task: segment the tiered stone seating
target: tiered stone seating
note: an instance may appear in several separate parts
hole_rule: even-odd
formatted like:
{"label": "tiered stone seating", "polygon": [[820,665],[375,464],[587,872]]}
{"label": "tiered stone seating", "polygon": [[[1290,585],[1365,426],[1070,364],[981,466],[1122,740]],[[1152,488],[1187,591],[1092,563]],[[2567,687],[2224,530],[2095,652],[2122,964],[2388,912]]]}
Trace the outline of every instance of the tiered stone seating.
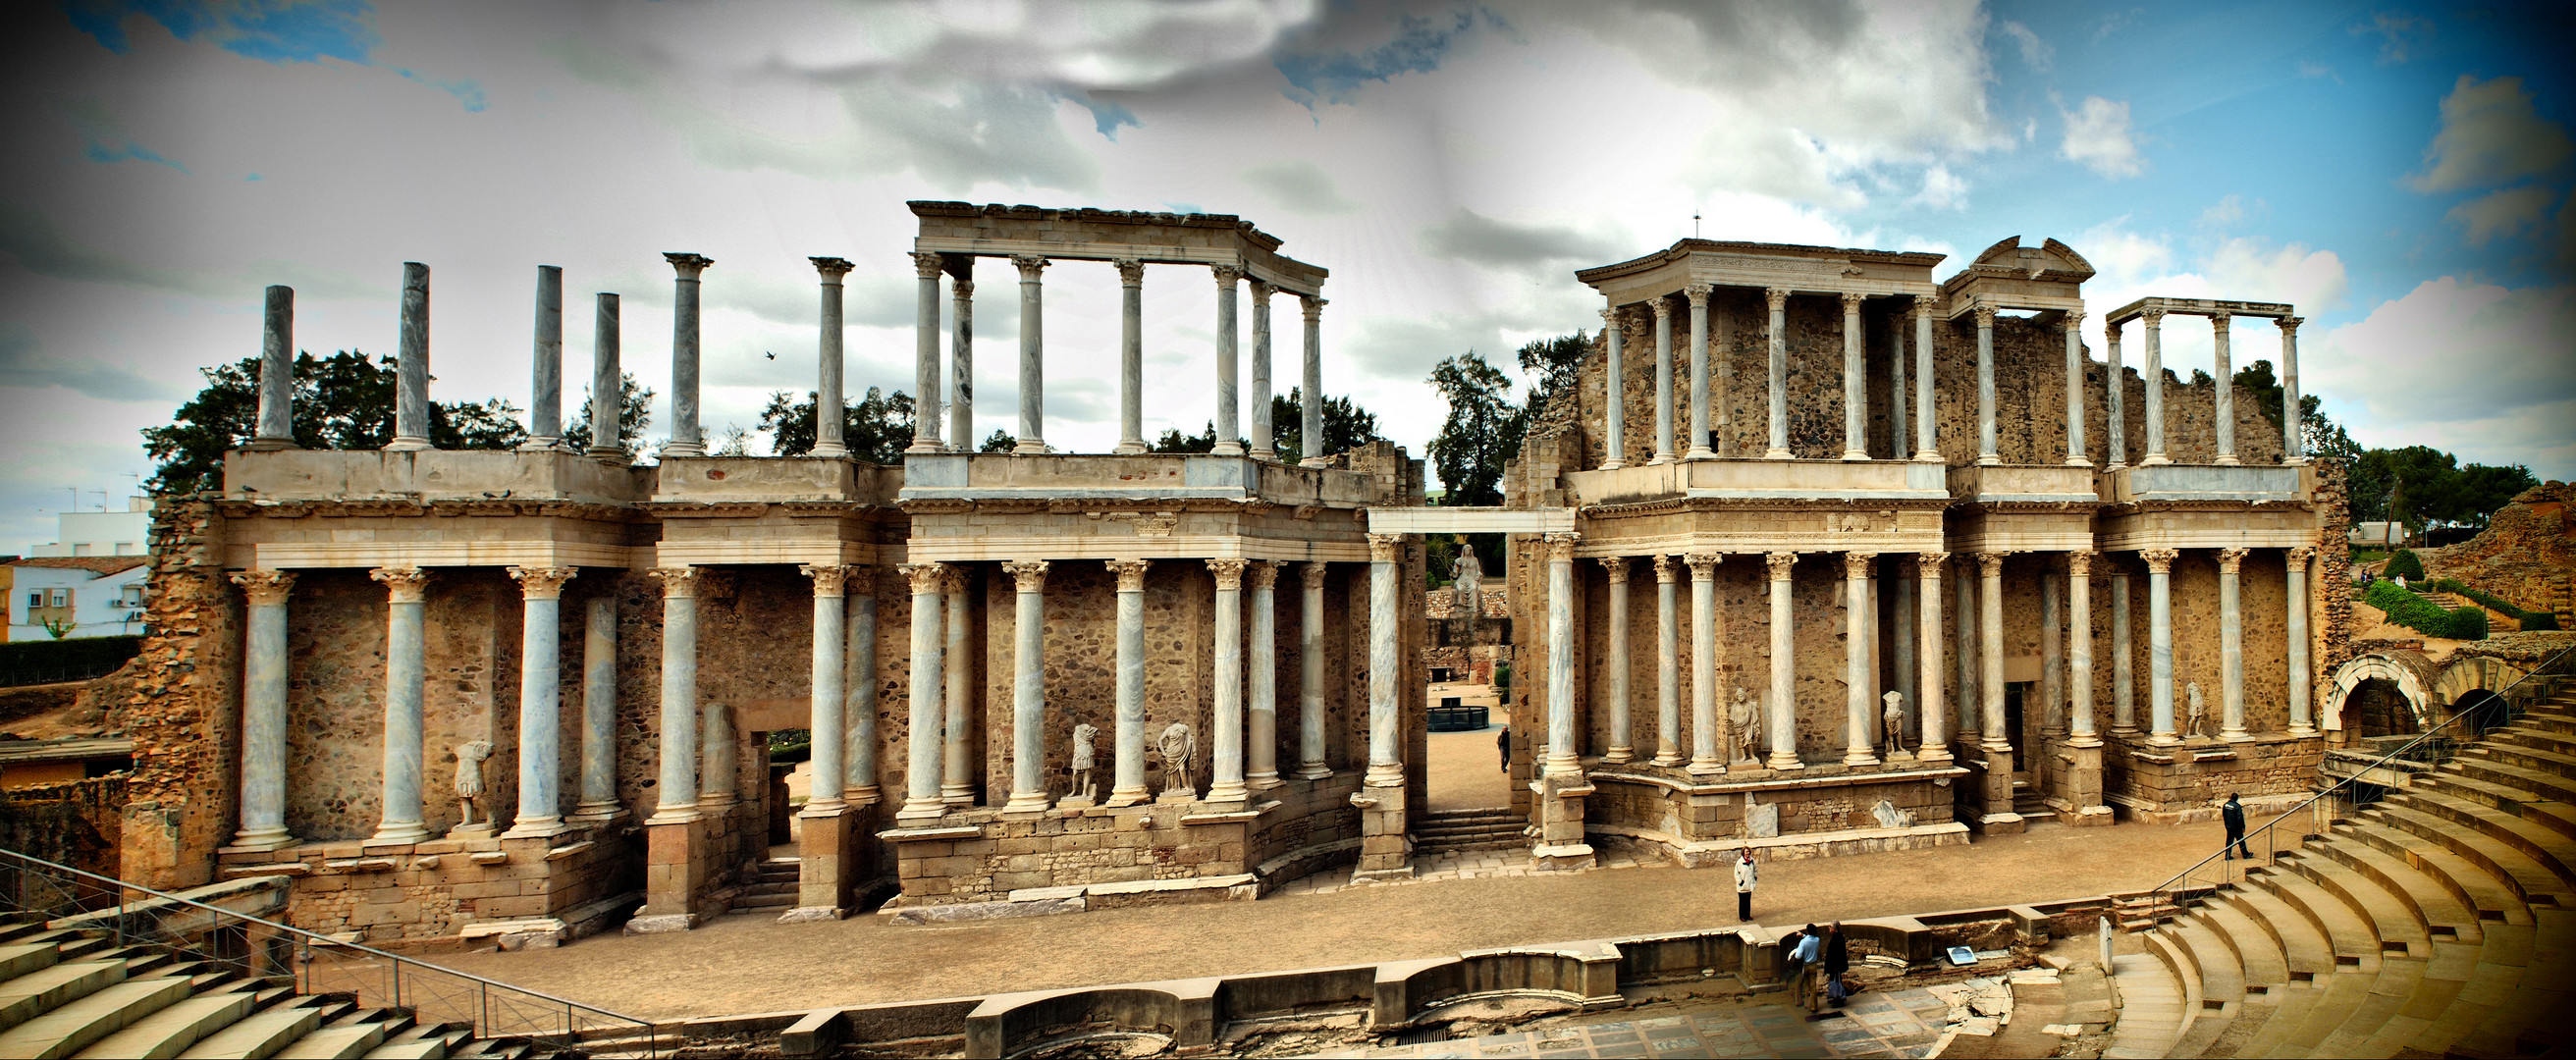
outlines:
{"label": "tiered stone seating", "polygon": [[2246,867],[2243,878],[2143,935],[2149,955],[2119,961],[2121,992],[2147,1001],[2124,1009],[2108,1056],[2515,1056],[2576,1049],[2576,1028],[2561,1018],[2576,991],[2576,783],[2576,686],[2563,686],[2520,721],[2464,748],[2454,759],[2266,866]]}
{"label": "tiered stone seating", "polygon": [[97,935],[18,923],[0,926],[0,1058],[167,1058],[376,1058],[523,1057],[534,1051],[524,1043],[474,1039],[470,1027],[419,1022],[405,1009],[362,1008],[342,995],[300,995],[284,980],[252,979],[231,968],[142,949],[119,950]]}

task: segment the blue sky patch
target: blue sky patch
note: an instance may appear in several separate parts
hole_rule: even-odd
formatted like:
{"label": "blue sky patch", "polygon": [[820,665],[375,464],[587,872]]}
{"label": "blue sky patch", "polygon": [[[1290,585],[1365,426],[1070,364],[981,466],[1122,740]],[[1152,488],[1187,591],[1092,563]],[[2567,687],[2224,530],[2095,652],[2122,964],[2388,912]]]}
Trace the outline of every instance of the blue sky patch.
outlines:
{"label": "blue sky patch", "polygon": [[130,17],[151,18],[183,42],[203,39],[242,56],[278,64],[334,58],[361,65],[371,64],[370,53],[383,42],[373,27],[374,8],[363,0],[251,0],[220,4],[205,0],[68,0],[63,7],[72,24],[112,52],[123,53],[131,48],[122,25]]}
{"label": "blue sky patch", "polygon": [[[1290,85],[1282,94],[1310,110],[1318,104],[1349,103],[1359,88],[1370,82],[1385,82],[1400,74],[1432,72],[1479,25],[1479,9],[1463,6],[1440,16],[1396,15],[1396,32],[1391,40],[1363,51],[1283,55],[1273,63]],[[1500,21],[1487,13],[1482,20],[1500,28]]]}

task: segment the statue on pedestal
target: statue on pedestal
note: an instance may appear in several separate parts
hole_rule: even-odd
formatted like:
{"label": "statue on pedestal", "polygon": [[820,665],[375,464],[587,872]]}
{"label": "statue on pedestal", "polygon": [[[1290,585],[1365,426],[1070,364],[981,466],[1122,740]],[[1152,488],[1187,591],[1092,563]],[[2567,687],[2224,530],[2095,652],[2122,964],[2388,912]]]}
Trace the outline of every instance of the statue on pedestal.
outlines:
{"label": "statue on pedestal", "polygon": [[2207,720],[2202,693],[2196,682],[2191,682],[2186,685],[2186,695],[2188,707],[2186,724],[2183,734],[2184,738],[2202,738],[2208,735],[2206,731]]}
{"label": "statue on pedestal", "polygon": [[1166,728],[1159,737],[1158,746],[1164,761],[1166,784],[1163,796],[1184,795],[1196,799],[1197,793],[1191,770],[1195,749],[1194,731],[1185,723],[1175,722]]}
{"label": "statue on pedestal", "polygon": [[1737,736],[1737,762],[1757,762],[1755,745],[1760,723],[1760,712],[1750,693],[1740,685],[1734,691],[1728,719]]}
{"label": "statue on pedestal", "polygon": [[482,821],[477,820],[478,805],[486,790],[483,774],[484,764],[492,754],[493,746],[489,741],[475,740],[457,746],[453,753],[458,764],[454,784],[454,791],[461,804],[459,829],[480,825],[488,830],[493,823],[487,811]]}
{"label": "statue on pedestal", "polygon": [[1476,552],[1463,534],[1456,538],[1459,551],[1453,566],[1453,585],[1456,617],[1472,621],[1481,617],[1481,567]]}
{"label": "statue on pedestal", "polygon": [[1903,693],[1891,689],[1883,695],[1882,719],[1887,750],[1891,756],[1905,754]]}
{"label": "statue on pedestal", "polygon": [[1095,744],[1098,728],[1086,723],[1078,723],[1074,726],[1071,765],[1073,777],[1071,793],[1065,801],[1076,801],[1088,805],[1096,799],[1096,787],[1093,775],[1096,766],[1095,755]]}

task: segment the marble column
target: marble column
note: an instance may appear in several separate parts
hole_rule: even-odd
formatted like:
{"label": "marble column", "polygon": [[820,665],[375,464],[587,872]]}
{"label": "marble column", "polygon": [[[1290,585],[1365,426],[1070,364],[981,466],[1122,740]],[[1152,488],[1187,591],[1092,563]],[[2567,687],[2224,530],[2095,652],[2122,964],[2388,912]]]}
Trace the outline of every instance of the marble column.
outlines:
{"label": "marble column", "polygon": [[648,823],[680,823],[697,819],[699,795],[697,772],[699,715],[697,681],[697,596],[705,575],[702,567],[657,567],[646,572],[662,583],[663,593],[659,714],[660,738],[656,809]]}
{"label": "marble column", "polygon": [[1978,590],[1976,560],[1974,554],[1959,554],[1961,572],[1957,582],[1955,632],[1959,695],[1959,717],[1958,736],[1962,742],[1980,743],[1983,697],[1979,687],[1980,657],[1978,642],[1977,594]]}
{"label": "marble column", "polygon": [[2243,630],[2240,585],[2240,566],[2248,550],[2241,548],[2227,548],[2218,551],[2223,713],[2221,738],[2230,741],[2251,740],[2247,725],[2244,689]]}
{"label": "marble column", "polygon": [[2139,733],[2135,721],[2134,653],[2131,635],[2131,573],[2125,564],[2113,560],[2110,572],[2110,616],[2112,669],[2113,735],[2134,738]]}
{"label": "marble column", "polygon": [[2282,414],[2284,464],[2302,464],[2308,462],[2303,447],[2303,413],[2297,366],[2297,328],[2304,322],[2302,317],[2289,316],[2276,319],[2281,339],[2283,405]]}
{"label": "marble column", "polygon": [[1791,572],[1798,555],[1793,552],[1770,552],[1765,557],[1769,577],[1770,693],[1767,698],[1769,755],[1766,764],[1773,770],[1802,769],[1804,765],[1797,754],[1795,714],[1795,659]]}
{"label": "marble column", "polygon": [[519,448],[524,451],[551,451],[560,447],[562,434],[562,269],[557,266],[539,266],[535,300],[531,396],[529,411],[529,437]]}
{"label": "marble column", "polygon": [[2056,738],[2065,733],[2064,711],[2066,702],[2064,634],[2061,605],[2061,585],[2052,557],[2044,553],[2034,557],[2040,564],[2041,611],[2040,617],[2041,677],[2038,700],[2040,731],[2043,737]]}
{"label": "marble column", "polygon": [[944,638],[943,659],[949,663],[942,668],[944,700],[944,731],[941,799],[951,807],[973,806],[978,798],[972,768],[975,756],[970,741],[975,690],[970,683],[973,666],[968,662],[970,571],[962,565],[948,564],[944,576]]}
{"label": "marble column", "polygon": [[1855,292],[1844,292],[1841,296],[1843,311],[1844,378],[1843,392],[1844,418],[1844,446],[1841,459],[1847,461],[1865,461],[1870,459],[1866,449],[1865,430],[1866,418],[1865,363],[1861,314],[1863,295]]}
{"label": "marble column", "polygon": [[2164,374],[2161,362],[2160,332],[2164,309],[2150,308],[2142,312],[2144,348],[2144,420],[2146,453],[2139,462],[2143,466],[2171,464],[2165,445]]}
{"label": "marble column", "polygon": [[2006,552],[1985,552],[1977,555],[1981,575],[1980,630],[1980,688],[1983,698],[1982,747],[1989,751],[2010,751],[2012,746],[2005,715],[2005,683],[2003,672],[2002,574]]}
{"label": "marble column", "polygon": [[2066,391],[2067,457],[2064,463],[2069,466],[2091,466],[2087,451],[2087,435],[2085,423],[2085,390],[2087,366],[2082,347],[2081,324],[2085,315],[2080,309],[2067,311],[2062,322],[2066,359]]}
{"label": "marble column", "polygon": [[2125,433],[2125,376],[2122,352],[2122,331],[2120,322],[2106,321],[2105,329],[2108,385],[2106,426],[2107,468],[2116,470],[2128,466]]}
{"label": "marble column", "polygon": [[276,284],[266,288],[255,436],[248,448],[261,452],[297,448],[293,432],[293,375],[295,356],[293,333],[293,288]]}
{"label": "marble column", "polygon": [[1115,764],[1112,788],[1106,806],[1123,807],[1151,800],[1144,776],[1145,735],[1144,702],[1144,579],[1151,564],[1149,560],[1107,560],[1106,567],[1116,578],[1116,670],[1114,726]]}
{"label": "marble column", "polygon": [[561,600],[563,585],[579,573],[576,567],[531,568],[512,566],[506,572],[522,586],[523,602],[520,696],[518,726],[518,810],[508,837],[548,836],[563,830],[560,784],[562,769],[560,748],[561,718]]}
{"label": "marble column", "polygon": [[[1906,385],[1908,374],[1903,316],[1891,313],[1888,318],[1890,345],[1890,372],[1888,393],[1890,458],[1907,460],[1910,456],[1910,400]],[[1905,614],[1901,607],[1898,614]]]}
{"label": "marble column", "polygon": [[591,389],[589,427],[592,441],[584,454],[597,459],[622,462],[627,459],[622,443],[623,377],[620,363],[621,355],[620,299],[616,293],[600,292],[595,297],[593,378]]}
{"label": "marble column", "polygon": [[1001,569],[1015,580],[1012,787],[1003,812],[1033,812],[1046,810],[1051,805],[1045,779],[1044,739],[1046,730],[1044,651],[1046,621],[1043,589],[1050,563],[1038,560],[1005,562]]}
{"label": "marble column", "polygon": [[1911,315],[1915,329],[1915,461],[1940,464],[1943,459],[1937,450],[1937,430],[1932,301],[1929,296],[1915,296],[1912,300]]}
{"label": "marble column", "polygon": [[1121,440],[1112,450],[1116,455],[1146,454],[1151,448],[1142,435],[1141,392],[1143,375],[1141,286],[1145,268],[1144,261],[1128,258],[1114,261],[1122,286],[1120,365],[1120,412]]}
{"label": "marble column", "polygon": [[1687,418],[1690,434],[1684,460],[1712,459],[1716,455],[1710,447],[1708,433],[1709,380],[1708,333],[1708,300],[1712,287],[1705,283],[1690,283],[1682,289],[1689,307],[1690,406]]}
{"label": "marble column", "polygon": [[1326,563],[1312,560],[1300,565],[1303,589],[1300,636],[1300,762],[1297,778],[1309,780],[1328,778],[1333,774],[1326,762],[1325,719],[1325,659],[1324,622]]}
{"label": "marble column", "polygon": [[915,251],[910,254],[916,267],[917,286],[916,311],[916,406],[914,442],[905,450],[909,454],[941,453],[945,449],[940,436],[943,374],[939,362],[940,314],[940,280],[943,273],[943,259],[940,253]]}
{"label": "marble column", "polygon": [[1573,554],[1580,535],[1571,531],[1545,534],[1548,558],[1547,641],[1548,679],[1548,752],[1544,769],[1548,776],[1572,779],[1582,777],[1581,748],[1576,732],[1575,713],[1576,682],[1573,623],[1574,601]]}
{"label": "marble column", "polygon": [[[1043,311],[1042,271],[1051,262],[1042,256],[1018,255],[1011,259],[1019,274],[1021,312],[1018,328],[1020,350],[1019,367],[1019,438],[1013,452],[1017,454],[1043,454],[1051,451],[1043,439],[1044,424]],[[963,450],[972,451],[976,444],[972,438],[959,438],[955,444]]]}
{"label": "marble column", "polygon": [[1605,439],[1606,453],[1601,470],[1613,470],[1625,467],[1623,338],[1618,307],[1614,306],[1600,311],[1606,348],[1605,393],[1604,407],[1606,419]]}
{"label": "marble column", "polygon": [[2220,465],[2235,465],[2240,463],[2235,451],[2232,381],[2233,370],[2231,349],[2232,317],[2226,311],[2210,314],[2213,330],[2215,435],[2216,455],[2213,462]]}
{"label": "marble column", "polygon": [[1942,568],[1950,559],[1948,552],[1919,553],[1915,556],[1920,584],[1917,594],[1918,613],[1916,627],[1920,640],[1918,656],[1919,670],[1917,680],[1921,698],[1917,708],[1921,733],[1916,755],[1920,762],[1946,762],[1952,758],[1945,731],[1946,711],[1942,688],[1941,585]]}
{"label": "marble column", "polygon": [[2070,688],[2069,727],[2070,742],[2077,747],[2092,747],[2101,745],[2097,732],[2094,684],[2093,621],[2091,601],[2091,581],[2094,553],[2078,551],[2067,554],[2069,623],[2070,628],[2069,655]]}
{"label": "marble column", "polygon": [[1249,797],[1244,777],[1244,676],[1241,579],[1249,562],[1238,557],[1205,560],[1214,578],[1212,749],[1211,784],[1205,799],[1212,802],[1240,802]]}
{"label": "marble column", "polygon": [[394,437],[383,448],[387,451],[419,451],[434,448],[430,435],[431,414],[428,394],[429,372],[429,267],[420,262],[405,262],[403,268],[396,378]]}
{"label": "marble column", "polygon": [[423,816],[425,662],[424,657],[424,593],[426,572],[416,567],[372,569],[371,578],[387,586],[389,596],[381,810],[379,827],[370,843],[415,843],[432,837]]}
{"label": "marble column", "polygon": [[704,269],[715,263],[711,259],[694,253],[665,253],[666,260],[675,268],[675,299],[671,389],[674,428],[663,453],[673,456],[703,456],[707,454],[700,422],[701,329],[700,324],[700,277]]}
{"label": "marble column", "polygon": [[1664,767],[1680,766],[1683,761],[1680,751],[1679,672],[1680,651],[1677,606],[1677,582],[1679,566],[1670,555],[1655,555],[1652,560],[1657,582],[1658,626],[1658,688],[1657,745],[1652,764]]}
{"label": "marble column", "polygon": [[1675,390],[1671,341],[1671,302],[1669,296],[1658,296],[1649,303],[1655,317],[1655,395],[1654,454],[1649,463],[1656,465],[1673,463],[1675,459]]}
{"label": "marble column", "polygon": [[902,564],[898,569],[908,580],[911,593],[908,736],[905,802],[897,813],[898,819],[937,819],[947,808],[942,796],[943,671],[946,667],[942,610],[946,566],[936,563]]}
{"label": "marble column", "polygon": [[[855,267],[850,261],[836,257],[809,257],[819,276],[818,379],[816,414],[816,441],[810,455],[837,459],[850,454],[846,444],[844,328],[844,276]],[[969,373],[961,367],[959,392],[959,418],[963,423],[968,415],[964,410]],[[965,314],[960,313],[960,327],[964,327]],[[960,305],[966,304],[961,294]]]}
{"label": "marble column", "polygon": [[2170,569],[2179,552],[2171,549],[2150,549],[2139,552],[2149,571],[2150,674],[2149,693],[2151,709],[2150,743],[2169,746],[2178,742],[2175,714],[2173,653],[2170,602]]}
{"label": "marble column", "polygon": [[1889,557],[1889,579],[1893,584],[1894,603],[1890,619],[1891,656],[1888,672],[1892,678],[1891,687],[1900,693],[1907,710],[1908,729],[1912,728],[1922,701],[1917,676],[1916,657],[1918,640],[1916,631],[1918,583],[1916,578],[1907,576],[1905,561],[1900,557]]}
{"label": "marble column", "polygon": [[1844,598],[1846,621],[1846,667],[1847,749],[1842,763],[1847,766],[1874,766],[1880,764],[1873,731],[1878,705],[1874,698],[1871,644],[1875,630],[1870,615],[1871,574],[1876,554],[1855,552],[1843,554],[1846,582]]}
{"label": "marble column", "polygon": [[2286,573],[2286,695],[2289,735],[2296,737],[2313,737],[2319,734],[2312,720],[2311,693],[2314,677],[2311,666],[2311,647],[2309,639],[2309,566],[2317,549],[2307,546],[2285,549]]}
{"label": "marble column", "polygon": [[702,704],[700,807],[721,813],[739,803],[737,731],[733,711],[729,704],[712,701]]}
{"label": "marble column", "polygon": [[1405,544],[1401,535],[1368,534],[1371,559],[1369,614],[1369,755],[1365,783],[1370,786],[1401,786],[1404,781],[1400,750],[1400,661],[1403,648],[1399,631],[1399,565]]}
{"label": "marble column", "polygon": [[1978,450],[1977,464],[1987,466],[2001,464],[1998,439],[1996,381],[1994,372],[1993,329],[1997,311],[1994,305],[1980,301],[1972,308],[1977,330]]}
{"label": "marble column", "polygon": [[1788,444],[1787,356],[1785,330],[1785,304],[1790,292],[1782,288],[1767,288],[1765,294],[1768,313],[1766,335],[1768,359],[1768,445],[1764,459],[1786,460],[1794,458]]}
{"label": "marble column", "polygon": [[1282,564],[1275,561],[1254,562],[1246,573],[1249,582],[1246,785],[1256,792],[1281,786],[1277,767],[1276,632],[1275,586]]}
{"label": "marble column", "polygon": [[1213,454],[1223,456],[1242,456],[1245,452],[1238,419],[1240,405],[1237,380],[1239,328],[1237,310],[1238,283],[1244,272],[1239,265],[1215,265],[1212,269],[1218,290],[1217,309],[1217,405],[1215,423],[1216,439]]}
{"label": "marble column", "polygon": [[1315,296],[1301,296],[1303,322],[1303,400],[1301,404],[1301,466],[1322,467],[1328,464],[1322,412],[1324,402],[1320,350],[1320,314],[1328,300]]}
{"label": "marble column", "polygon": [[1726,772],[1720,733],[1720,688],[1723,683],[1718,655],[1720,638],[1714,575],[1724,556],[1716,553],[1694,553],[1683,557],[1691,572],[1692,618],[1691,664],[1692,668],[1692,750],[1689,771],[1697,775],[1711,775]]}
{"label": "marble column", "polygon": [[844,584],[846,647],[844,654],[845,803],[862,806],[875,804],[880,795],[877,765],[877,723],[878,689],[877,662],[879,605],[877,588],[880,576],[874,567],[852,567]]}
{"label": "marble column", "polygon": [[231,847],[248,850],[275,850],[295,844],[285,824],[285,790],[288,735],[287,698],[289,662],[286,605],[296,574],[272,570],[251,570],[233,573],[229,578],[244,589],[247,603],[243,683],[240,827]]}
{"label": "marble column", "polygon": [[1270,317],[1270,301],[1278,288],[1268,282],[1255,278],[1248,283],[1252,299],[1252,329],[1251,392],[1248,396],[1251,426],[1248,455],[1257,460],[1276,462],[1272,397],[1272,351]]}
{"label": "marble column", "polygon": [[958,273],[950,278],[950,422],[947,444],[952,451],[971,453],[978,451],[978,440],[975,433],[974,396],[974,332],[972,271],[976,257],[965,254],[957,259]]}
{"label": "marble column", "polygon": [[1607,649],[1605,662],[1609,725],[1609,745],[1601,759],[1604,764],[1622,764],[1633,760],[1630,684],[1631,653],[1629,647],[1629,556],[1600,557],[1607,581],[1608,609]]}
{"label": "marble column", "polygon": [[581,772],[581,792],[573,817],[584,822],[604,822],[624,812],[616,791],[617,765],[617,594],[605,591],[589,599],[584,622]]}
{"label": "marble column", "polygon": [[809,719],[811,757],[808,811],[843,807],[847,778],[846,701],[846,584],[853,569],[844,565],[806,565],[798,569],[813,582],[812,625],[810,640]]}

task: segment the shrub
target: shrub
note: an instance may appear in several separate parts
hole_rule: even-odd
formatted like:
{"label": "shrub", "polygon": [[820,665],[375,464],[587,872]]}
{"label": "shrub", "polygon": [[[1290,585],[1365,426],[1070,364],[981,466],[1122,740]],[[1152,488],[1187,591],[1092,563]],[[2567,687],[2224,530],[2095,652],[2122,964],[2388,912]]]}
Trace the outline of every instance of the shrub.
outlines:
{"label": "shrub", "polygon": [[2523,631],[2558,629],[2554,613],[2529,611],[2502,598],[2467,585],[2454,579],[2440,579],[2432,582],[2430,586],[2436,590],[2455,593],[2514,618]]}
{"label": "shrub", "polygon": [[111,636],[0,643],[0,686],[15,686],[92,679],[112,672],[140,653],[141,638],[136,636]]}
{"label": "shrub", "polygon": [[2432,637],[2457,640],[2483,640],[2487,634],[2487,617],[2483,609],[2475,606],[2446,610],[2406,589],[2400,588],[2391,581],[2373,582],[2365,597],[2365,602],[2385,612],[2390,622]]}
{"label": "shrub", "polygon": [[2384,577],[2392,579],[2401,576],[2408,578],[2410,582],[2422,580],[2426,574],[2416,553],[2409,549],[2399,549],[2392,556],[2383,573]]}

